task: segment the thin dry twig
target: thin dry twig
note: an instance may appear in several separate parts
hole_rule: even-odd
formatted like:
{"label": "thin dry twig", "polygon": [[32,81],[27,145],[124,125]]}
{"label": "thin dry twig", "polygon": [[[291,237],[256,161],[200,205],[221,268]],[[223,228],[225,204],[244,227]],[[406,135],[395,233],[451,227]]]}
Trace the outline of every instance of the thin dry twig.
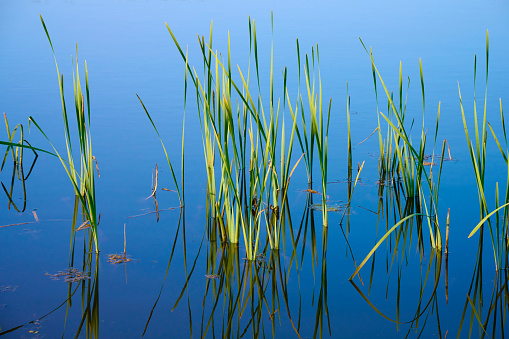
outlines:
{"label": "thin dry twig", "polygon": [[95,156],[92,156],[92,157],[95,162],[97,173],[99,179],[100,177],[100,176],[98,164],[97,160]]}
{"label": "thin dry twig", "polygon": [[357,144],[359,145],[368,140],[379,128],[378,126],[369,136],[359,143]]}
{"label": "thin dry twig", "polygon": [[86,221],[76,229],[76,231],[80,231],[90,227],[91,226],[89,221],[88,220]]}

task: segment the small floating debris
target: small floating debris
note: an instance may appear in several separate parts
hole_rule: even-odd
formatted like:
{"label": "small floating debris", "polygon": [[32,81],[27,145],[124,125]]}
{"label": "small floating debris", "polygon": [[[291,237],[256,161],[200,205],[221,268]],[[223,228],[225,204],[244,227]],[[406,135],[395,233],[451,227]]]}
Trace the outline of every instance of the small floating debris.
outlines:
{"label": "small floating debris", "polygon": [[257,254],[256,259],[257,262],[261,264],[261,263],[265,263],[267,259],[265,255],[261,254]]}
{"label": "small floating debris", "polygon": [[59,271],[59,272],[55,274],[50,274],[48,273],[44,274],[48,276],[53,280],[59,280],[63,278],[65,282],[79,282],[83,280],[90,280],[90,274],[71,267],[71,268],[68,269],[63,271]]}
{"label": "small floating debris", "polygon": [[118,264],[130,262],[132,261],[132,259],[124,253],[122,254],[110,254],[106,257],[108,257],[108,261],[107,262],[114,264]]}
{"label": "small floating debris", "polygon": [[302,191],[305,192],[313,194],[321,194],[321,193],[315,190],[311,189],[307,189]]}
{"label": "small floating debris", "polygon": [[17,290],[18,286],[14,286],[8,285],[10,286],[0,286],[0,293],[9,292],[15,292]]}
{"label": "small floating debris", "polygon": [[114,264],[126,263],[132,261],[131,257],[126,255],[126,225],[124,222],[124,250],[122,254],[110,254],[106,257],[108,257],[108,262]]}
{"label": "small floating debris", "polygon": [[214,279],[219,278],[219,275],[211,274],[207,274],[204,276],[208,279]]}

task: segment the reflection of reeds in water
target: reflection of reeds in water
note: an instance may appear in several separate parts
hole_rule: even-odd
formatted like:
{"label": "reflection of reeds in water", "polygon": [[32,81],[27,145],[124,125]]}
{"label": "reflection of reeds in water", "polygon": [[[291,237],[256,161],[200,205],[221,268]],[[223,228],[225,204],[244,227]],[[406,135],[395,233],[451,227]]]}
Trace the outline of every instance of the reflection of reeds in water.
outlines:
{"label": "reflection of reeds in water", "polygon": [[[99,327],[100,323],[99,314],[99,269],[98,260],[99,254],[97,253],[87,252],[89,253],[84,253],[84,269],[92,278],[80,281],[77,286],[81,288],[81,320],[75,332],[75,337],[80,337],[84,330],[86,338],[99,338]],[[69,294],[67,304],[66,319],[68,318],[72,305],[72,283],[69,283]]]}
{"label": "reflection of reeds in water", "polygon": [[[507,248],[501,262],[498,270],[494,274],[493,285],[490,298],[488,303],[486,298],[489,294],[485,294],[483,286],[486,286],[486,282],[483,282],[483,242],[481,237],[479,244],[476,260],[470,285],[465,302],[458,331],[458,338],[464,329],[465,321],[468,323],[468,334],[469,338],[473,337],[503,338],[505,332],[505,323],[509,309],[509,290],[508,286],[509,278],[508,267],[509,269]],[[475,326],[478,330],[475,335]]]}
{"label": "reflection of reeds in water", "polygon": [[66,307],[63,332],[61,337],[64,337],[67,330],[67,321],[73,311],[73,299],[78,291],[81,291],[80,299],[81,303],[79,310],[79,323],[77,327],[73,329],[74,337],[99,338],[99,278],[98,253],[92,253],[93,248],[90,247],[88,252],[84,250],[83,263],[83,269],[79,270],[75,268],[70,264],[69,269],[60,272],[54,275],[47,274],[54,280],[60,280],[62,277],[68,285],[68,294],[66,299],[55,308],[38,318],[6,330],[2,328],[1,332],[1,336],[21,330],[32,325],[38,325],[44,319],[48,317],[64,306]]}
{"label": "reflection of reeds in water", "polygon": [[[405,261],[400,259],[395,263],[397,272],[395,292],[395,314],[388,314],[375,305],[366,294],[362,291],[362,287],[357,286],[352,279],[351,282],[353,286],[359,294],[374,311],[387,320],[394,323],[399,332],[401,325],[409,326],[405,337],[409,337],[412,331],[416,332],[420,338],[424,331],[429,318],[434,315],[437,319],[437,330],[440,338],[444,338],[444,334],[440,326],[439,309],[437,290],[442,272],[442,254],[434,248],[430,254],[429,264],[425,266],[425,261],[420,260],[421,270],[422,272],[420,286],[417,296],[417,303],[411,307],[415,310],[413,314],[405,310],[405,314],[412,314],[405,319],[401,319],[401,302],[403,297],[401,291],[405,288],[402,277],[402,273],[404,269]],[[393,263],[391,263],[391,268],[387,273],[386,299],[391,288],[390,282]],[[371,279],[374,275],[374,265],[371,270]],[[367,291],[371,293],[371,285]]]}
{"label": "reflection of reeds in water", "polygon": [[[3,189],[9,200],[8,209],[12,206],[18,212],[24,212],[26,208],[26,189],[25,182],[28,180],[38,158],[38,154],[34,148],[30,148],[35,155],[28,173],[25,177],[23,163],[24,158],[23,153],[25,144],[31,147],[30,143],[24,139],[24,134],[23,125],[21,124],[16,125],[12,131],[10,130],[6,114],[4,112],[4,117],[8,139],[8,144],[0,169],[1,174],[10,152],[13,160],[13,168],[9,191],[6,187],[3,182],[1,183]],[[13,198],[14,187],[16,178],[21,181],[23,196],[23,207],[18,207]],[[14,146],[15,143],[14,138],[19,128],[20,138],[18,144],[22,146]]]}
{"label": "reflection of reeds in water", "polygon": [[[278,331],[275,324],[285,315],[299,338],[299,329],[300,323],[292,316],[287,284],[289,272],[282,263],[281,252],[277,251],[270,251],[267,256],[259,254],[255,260],[242,260],[236,245],[211,243],[207,263],[206,285],[202,308],[210,310],[210,314],[203,313],[202,317],[200,337],[206,337],[207,333],[213,332],[215,336],[226,338],[242,336],[249,333],[252,338],[262,337],[267,328],[271,328],[273,337]],[[300,321],[300,309],[298,318]]]}
{"label": "reflection of reeds in water", "polygon": [[[325,317],[330,336],[331,331],[328,318],[326,258],[327,238],[325,233],[323,240],[320,282],[310,308],[302,305],[299,280],[299,267],[303,264],[305,251],[313,253],[310,259],[314,271],[318,263],[313,212],[308,206],[313,202],[309,193],[300,226],[294,232],[290,217],[288,226],[291,231],[292,245],[290,258],[284,256],[284,251],[271,251],[268,239],[254,260],[248,260],[239,252],[239,245],[213,240],[207,242],[206,261],[205,271],[197,272],[196,264],[200,257],[203,240],[189,271],[187,267],[185,228],[185,216],[181,213],[164,281],[148,318],[144,333],[148,332],[151,319],[161,296],[174,254],[176,244],[179,240],[179,234],[182,234],[185,272],[185,282],[172,310],[182,303],[187,294],[190,332],[193,336],[197,334],[202,338],[213,336],[227,338],[247,336],[252,337],[264,337],[272,331],[272,336],[277,337],[280,330],[276,324],[283,322],[290,324],[299,338],[302,334],[302,319],[309,316],[308,310],[314,310],[315,326],[311,328],[315,337],[322,337]],[[191,279],[203,280],[204,290],[201,306],[201,320],[196,321],[192,311],[188,288]],[[184,232],[180,233],[181,225]],[[311,240],[306,240],[310,234]]]}

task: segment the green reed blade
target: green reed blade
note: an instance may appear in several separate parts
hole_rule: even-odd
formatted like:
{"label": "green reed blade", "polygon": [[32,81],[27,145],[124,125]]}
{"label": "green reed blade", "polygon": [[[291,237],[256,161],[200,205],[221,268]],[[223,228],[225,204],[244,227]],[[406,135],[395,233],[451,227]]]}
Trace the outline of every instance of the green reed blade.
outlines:
{"label": "green reed blade", "polygon": [[490,123],[488,121],[487,123],[488,125],[495,141],[501,153],[502,157],[503,157],[505,162],[507,163],[508,161],[505,151],[503,150],[499,141]]}
{"label": "green reed blade", "polygon": [[257,78],[258,90],[261,91],[260,88],[261,88],[260,85],[259,68],[258,55],[258,47],[256,33],[255,21],[253,18],[253,37],[255,64]]}
{"label": "green reed blade", "polygon": [[506,134],[505,121],[503,111],[502,102],[500,97],[499,99],[500,111],[501,115],[502,131],[503,129],[504,139],[507,147],[507,138]]}
{"label": "green reed blade", "polygon": [[509,206],[509,203],[507,203],[497,208],[485,216],[474,228],[470,233],[468,237],[469,238],[475,234],[479,229],[492,215],[496,213],[501,209],[507,206]]}
{"label": "green reed blade", "polygon": [[[170,34],[173,40],[183,59],[184,60],[186,59],[186,55],[183,52],[175,36],[171,30],[168,24],[165,22],[166,27]],[[191,68],[189,64],[188,65],[188,69],[193,82],[194,83],[196,81]],[[212,28],[212,21],[211,23],[211,30]]]}
{"label": "green reed blade", "polygon": [[399,112],[404,116],[403,111],[403,101],[402,97],[403,93],[402,86],[403,81],[402,80],[402,63],[400,60],[399,75],[399,100],[400,108]]}

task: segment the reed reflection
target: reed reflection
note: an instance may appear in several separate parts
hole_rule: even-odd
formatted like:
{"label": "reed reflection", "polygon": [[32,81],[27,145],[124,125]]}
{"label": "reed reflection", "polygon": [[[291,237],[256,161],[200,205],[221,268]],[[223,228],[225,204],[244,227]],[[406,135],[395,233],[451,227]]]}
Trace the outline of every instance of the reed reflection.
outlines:
{"label": "reed reflection", "polygon": [[[8,206],[8,210],[11,206],[18,212],[24,212],[26,208],[26,203],[27,197],[25,184],[30,176],[38,158],[38,154],[35,149],[31,148],[30,144],[24,137],[24,129],[22,124],[17,124],[12,131],[10,130],[6,114],[4,112],[4,118],[8,136],[8,142],[12,144],[7,146],[6,151],[0,167],[0,173],[2,172],[10,153],[12,156],[13,162],[11,179],[10,184],[10,189],[7,189],[2,180],[1,183],[2,187],[9,201]],[[33,153],[33,159],[29,170],[25,177],[23,164],[25,159],[24,154],[24,146],[28,146]],[[14,190],[16,179],[22,183],[23,205],[19,207],[14,200]],[[21,146],[13,146],[15,135],[19,129],[20,138],[18,144]]]}

